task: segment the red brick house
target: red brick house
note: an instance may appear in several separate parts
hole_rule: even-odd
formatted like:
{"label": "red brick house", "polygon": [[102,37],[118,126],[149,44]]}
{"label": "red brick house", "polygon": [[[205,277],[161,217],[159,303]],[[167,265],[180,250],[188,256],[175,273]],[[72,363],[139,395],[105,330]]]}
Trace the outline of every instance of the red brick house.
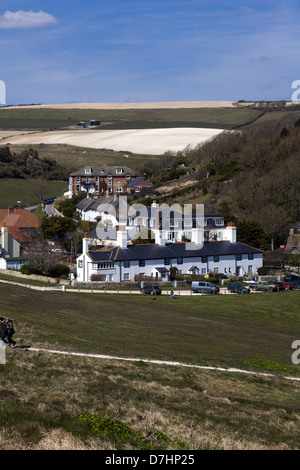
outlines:
{"label": "red brick house", "polygon": [[109,167],[103,166],[101,167],[85,167],[76,172],[72,173],[69,177],[69,197],[76,195],[80,192],[86,192],[92,195],[118,194],[125,193],[126,191],[127,184],[131,182],[135,177],[134,171],[127,167]]}
{"label": "red brick house", "polygon": [[134,179],[127,185],[127,192],[129,192],[130,194],[131,191],[136,192],[140,192],[144,189],[149,189],[153,188],[153,184],[145,178],[143,177],[138,177]]}

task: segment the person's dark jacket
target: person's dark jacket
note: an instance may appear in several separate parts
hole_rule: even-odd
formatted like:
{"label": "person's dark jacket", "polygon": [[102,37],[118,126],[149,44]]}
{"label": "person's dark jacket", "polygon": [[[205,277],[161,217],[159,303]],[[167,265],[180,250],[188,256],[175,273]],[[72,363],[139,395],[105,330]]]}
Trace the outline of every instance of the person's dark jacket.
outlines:
{"label": "person's dark jacket", "polygon": [[0,323],[0,338],[3,339],[7,336],[8,332],[8,330],[5,322],[3,321],[1,322]]}

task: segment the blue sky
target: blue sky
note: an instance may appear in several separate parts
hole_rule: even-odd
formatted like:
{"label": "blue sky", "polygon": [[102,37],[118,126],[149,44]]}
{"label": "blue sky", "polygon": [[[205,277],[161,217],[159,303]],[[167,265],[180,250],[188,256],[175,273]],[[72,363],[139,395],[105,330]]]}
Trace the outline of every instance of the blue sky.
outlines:
{"label": "blue sky", "polygon": [[74,0],[0,0],[0,79],[6,83],[6,103],[126,102],[245,100],[290,100],[293,91],[291,87],[292,82],[300,79],[299,53],[300,49],[300,2],[289,0],[239,1],[201,0],[95,0],[90,2]]}

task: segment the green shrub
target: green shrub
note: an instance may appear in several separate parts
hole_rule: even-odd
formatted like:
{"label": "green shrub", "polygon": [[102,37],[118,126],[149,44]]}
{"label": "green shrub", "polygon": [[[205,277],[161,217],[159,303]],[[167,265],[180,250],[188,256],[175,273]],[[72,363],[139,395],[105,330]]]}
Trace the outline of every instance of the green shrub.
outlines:
{"label": "green shrub", "polygon": [[23,265],[20,270],[21,273],[25,275],[40,275],[40,272],[34,264],[30,263],[29,264]]}
{"label": "green shrub", "polygon": [[276,370],[281,371],[286,373],[299,374],[300,372],[297,368],[290,366],[278,363],[278,362],[266,359],[260,358],[254,358],[245,361],[245,364],[265,369],[270,370]]}
{"label": "green shrub", "polygon": [[[70,273],[70,269],[68,265],[62,264],[54,264],[56,265],[52,265],[49,269],[48,276],[51,277],[56,278],[64,276],[66,276]],[[46,275],[38,269],[33,263],[28,263],[30,264],[23,265],[20,271],[22,274],[29,275],[42,275],[40,276]]]}
{"label": "green shrub", "polygon": [[129,444],[133,447],[139,450],[157,450],[170,448],[174,447],[178,449],[186,449],[186,445],[180,440],[173,441],[169,439],[167,435],[157,430],[151,430],[147,433],[147,437],[135,432],[130,428],[130,426],[117,419],[114,420],[88,413],[81,413],[76,416],[88,425],[92,431],[96,433],[102,437],[107,438],[120,446],[120,444],[127,445]]}
{"label": "green shrub", "polygon": [[68,265],[62,264],[54,264],[50,269],[49,273],[49,277],[54,277],[56,278],[69,275],[70,271],[70,269]]}

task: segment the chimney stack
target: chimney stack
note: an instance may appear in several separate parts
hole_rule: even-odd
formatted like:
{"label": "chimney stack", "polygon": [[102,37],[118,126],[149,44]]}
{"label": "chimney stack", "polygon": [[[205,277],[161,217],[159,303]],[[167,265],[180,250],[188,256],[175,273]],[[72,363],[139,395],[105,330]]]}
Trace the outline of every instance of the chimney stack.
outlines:
{"label": "chimney stack", "polygon": [[163,228],[162,220],[162,216],[161,211],[157,210],[155,213],[155,244],[162,246],[165,246],[166,242],[165,230]]}
{"label": "chimney stack", "polygon": [[226,234],[227,240],[231,242],[232,243],[236,243],[237,239],[237,229],[234,223],[233,222],[229,222],[227,225],[226,230]]}
{"label": "chimney stack", "polygon": [[7,255],[8,253],[9,248],[8,233],[8,228],[5,226],[4,225],[1,229],[1,235],[0,242],[2,250],[2,255]]}
{"label": "chimney stack", "polygon": [[87,236],[87,232],[84,233],[83,244],[83,255],[86,255],[89,251],[89,242]]}
{"label": "chimney stack", "polygon": [[121,247],[119,248],[126,249],[127,247],[127,230],[125,225],[119,225],[117,228],[117,245]]}

